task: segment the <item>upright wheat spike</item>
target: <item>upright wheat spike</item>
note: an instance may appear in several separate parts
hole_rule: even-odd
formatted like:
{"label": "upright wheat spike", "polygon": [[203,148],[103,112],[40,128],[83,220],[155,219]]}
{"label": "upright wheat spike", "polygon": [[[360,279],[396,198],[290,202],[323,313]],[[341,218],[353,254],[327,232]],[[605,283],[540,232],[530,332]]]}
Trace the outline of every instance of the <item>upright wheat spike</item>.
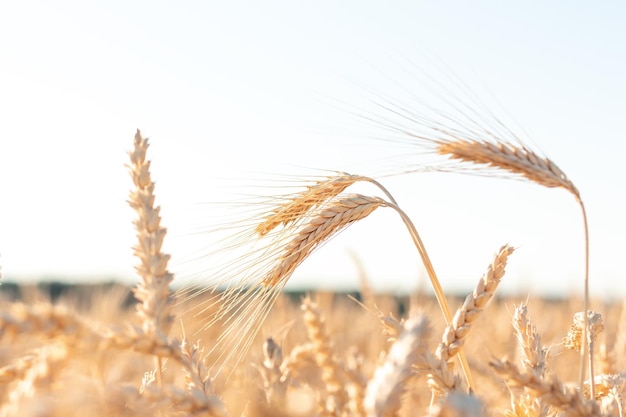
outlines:
{"label": "upright wheat spike", "polygon": [[[529,317],[526,305],[515,306],[512,322],[521,352],[521,359],[523,370],[534,374],[538,380],[543,379],[547,363],[547,349],[542,346],[541,339]],[[545,415],[545,408],[548,406],[539,398],[533,398],[526,390],[518,396],[514,396],[512,391],[511,393],[512,410],[504,414],[508,416],[535,415],[537,416]]]}
{"label": "upright wheat spike", "polygon": [[141,303],[138,307],[138,314],[142,318],[147,331],[159,331],[168,332],[173,320],[170,310],[173,301],[170,295],[169,286],[173,279],[173,275],[167,271],[167,266],[170,256],[161,252],[162,244],[167,230],[161,226],[160,207],[155,207],[154,184],[151,179],[150,170],[150,162],[145,158],[149,144],[147,139],[143,138],[138,129],[134,139],[134,150],[129,153],[131,163],[128,167],[136,189],[130,193],[129,204],[137,213],[137,218],[134,222],[137,231],[138,243],[133,249],[141,263],[135,268],[142,280],[134,292],[135,296]]}
{"label": "upright wheat spike", "polygon": [[538,377],[542,377],[546,366],[547,350],[542,346],[540,336],[537,332],[535,327],[530,320],[528,316],[528,310],[526,305],[520,305],[515,308],[512,322],[519,345],[522,351],[522,363],[525,369],[536,374]]}
{"label": "upright wheat spike", "polygon": [[506,263],[509,255],[515,250],[511,247],[504,244],[496,254],[492,262],[484,274],[479,281],[473,292],[467,296],[464,302],[457,310],[451,324],[447,326],[442,337],[442,341],[437,350],[437,356],[447,361],[451,360],[452,356],[457,354],[459,350],[464,343],[469,332],[474,322],[485,307],[494,294],[496,289],[504,275]]}
{"label": "upright wheat spike", "polygon": [[[170,256],[162,253],[161,248],[167,230],[161,226],[160,207],[155,207],[154,184],[151,179],[150,170],[150,163],[146,158],[148,146],[148,140],[143,137],[138,129],[134,139],[134,150],[129,152],[130,160],[129,171],[136,189],[131,192],[129,198],[129,205],[137,212],[137,218],[134,223],[137,232],[138,244],[132,249],[141,262],[135,269],[142,280],[134,291],[135,296],[140,303],[137,309],[138,314],[142,320],[145,332],[154,335],[160,332],[168,333],[174,319],[170,311],[173,301],[170,292],[169,286],[173,279],[173,275],[166,269]],[[161,366],[161,359],[157,358],[157,368],[160,374]]]}

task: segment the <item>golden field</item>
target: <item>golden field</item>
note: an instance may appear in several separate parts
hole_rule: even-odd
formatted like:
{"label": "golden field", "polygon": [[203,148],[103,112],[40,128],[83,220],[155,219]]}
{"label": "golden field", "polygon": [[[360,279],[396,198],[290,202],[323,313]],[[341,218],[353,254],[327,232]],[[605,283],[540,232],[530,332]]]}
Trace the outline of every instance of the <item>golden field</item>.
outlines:
{"label": "golden field", "polygon": [[[592,303],[603,309],[582,314],[590,303],[588,297],[558,301],[498,297],[497,286],[506,276],[506,263],[516,250],[506,244],[496,251],[470,293],[456,298],[444,293],[416,228],[381,183],[369,177],[339,173],[320,179],[294,194],[273,198],[274,207],[257,213],[250,230],[225,245],[258,240],[257,248],[223,270],[235,284],[171,291],[175,276],[168,270],[169,256],[160,250],[166,235],[155,199],[147,156],[148,142],[137,132],[128,167],[134,184],[128,202],[137,214],[135,222],[138,285],[132,289],[135,302],[128,303],[128,289],[120,287],[90,292],[76,291],[53,301],[31,290],[19,300],[3,299],[0,308],[0,416],[392,416],[623,416],[625,331],[622,304]],[[405,299],[372,293],[365,276],[357,299],[344,294],[318,293],[289,298],[282,290],[293,272],[313,251],[342,230],[380,208],[392,209],[402,218],[424,263],[436,297],[419,293]],[[576,187],[553,162],[520,145],[503,141],[488,142],[454,137],[448,140],[435,140],[432,144],[439,153],[464,162],[488,165],[547,187],[566,189],[586,212]],[[378,186],[384,196],[349,194],[344,190],[363,180]]]}
{"label": "golden field", "polygon": [[[208,378],[220,352],[213,352],[201,361],[219,335],[217,328],[201,329],[201,318],[183,312],[188,311],[184,304],[167,340],[153,341],[143,332],[133,304],[127,304],[128,289],[113,286],[110,290],[70,293],[51,303],[31,290],[21,302],[2,301],[2,331],[0,383],[3,415],[27,416],[242,415],[250,416],[289,415],[301,416],[332,415],[356,416],[377,415],[364,407],[367,387],[375,377],[377,369],[382,368],[408,317],[422,315],[428,318],[428,331],[414,353],[406,352],[413,360],[397,388],[398,395],[383,415],[413,416],[438,415],[593,415],[569,410],[565,404],[556,406],[547,393],[524,387],[504,374],[495,371],[493,364],[506,359],[523,373],[526,356],[512,323],[516,306],[527,305],[528,313],[547,352],[545,382],[561,380],[563,392],[575,392],[579,355],[562,344],[582,300],[556,300],[494,299],[477,320],[464,345],[476,384],[476,402],[484,407],[480,414],[430,409],[433,386],[428,370],[418,368],[427,351],[434,355],[445,326],[435,299],[424,294],[405,299],[364,293],[363,306],[346,294],[320,293],[310,295],[310,299],[284,295],[279,298],[248,353],[235,370],[224,370],[213,382]],[[597,340],[596,368],[601,375],[619,375],[624,366],[623,352],[626,348],[621,304],[603,305],[606,328]],[[605,404],[605,415],[619,415],[622,385],[601,392],[598,404]],[[158,354],[165,358],[160,381],[154,380],[155,359]],[[514,404],[522,404],[527,414],[513,410]],[[450,299],[451,306],[461,305],[462,298]],[[269,338],[277,345],[270,351],[267,345]],[[180,345],[184,337],[188,342],[198,346]],[[461,387],[462,403],[467,392]],[[547,408],[543,414],[539,405]]]}

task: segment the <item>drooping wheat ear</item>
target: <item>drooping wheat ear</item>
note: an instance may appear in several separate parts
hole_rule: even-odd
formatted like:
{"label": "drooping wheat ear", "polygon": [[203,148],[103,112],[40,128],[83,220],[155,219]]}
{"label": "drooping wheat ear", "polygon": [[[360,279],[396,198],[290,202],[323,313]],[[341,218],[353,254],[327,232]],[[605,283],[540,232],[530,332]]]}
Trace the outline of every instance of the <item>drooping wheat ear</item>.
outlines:
{"label": "drooping wheat ear", "polygon": [[322,403],[323,411],[329,415],[340,415],[347,401],[347,396],[345,390],[345,375],[342,366],[334,352],[333,344],[326,330],[326,325],[324,317],[320,308],[311,298],[307,297],[302,302],[301,307],[304,312],[304,319],[309,339],[314,349],[316,362],[321,371],[321,378],[325,385],[325,389],[328,396]]}
{"label": "drooping wheat ear", "polygon": [[295,269],[309,256],[312,251],[341,230],[353,223],[363,219],[378,208],[387,204],[387,202],[377,197],[371,197],[357,194],[353,194],[339,199],[330,203],[319,211],[290,241],[285,248],[277,267],[262,281],[265,286],[272,287],[289,278]]}
{"label": "drooping wheat ear", "polygon": [[[452,139],[436,139],[432,140],[438,152],[455,160],[473,164],[486,165],[492,168],[518,175],[545,187],[565,189],[573,195],[581,208],[583,219],[585,247],[584,297],[584,311],[589,310],[589,240],[588,225],[585,207],[578,190],[561,169],[551,160],[536,153],[523,145],[515,144],[501,139],[494,141],[459,138],[455,132],[448,132],[442,131]],[[586,349],[582,349],[581,356],[579,383],[582,390],[585,374]],[[583,333],[587,333],[588,322],[585,316]],[[589,368],[590,376],[593,380],[593,371]]]}
{"label": "drooping wheat ear", "polygon": [[439,358],[451,364],[452,359],[462,347],[473,324],[492,297],[504,274],[506,264],[508,257],[514,250],[510,245],[503,245],[495,255],[493,260],[484,274],[479,281],[473,292],[467,296],[464,302],[457,310],[452,321],[446,328],[439,346],[436,353]]}
{"label": "drooping wheat ear", "polygon": [[515,306],[512,322],[515,332],[522,354],[522,363],[525,370],[535,373],[540,378],[543,376],[547,361],[547,349],[542,346],[540,336],[537,332],[535,326],[529,319],[526,305]]}
{"label": "drooping wheat ear", "polygon": [[356,182],[369,182],[375,185],[383,191],[391,201],[395,202],[391,196],[383,186],[378,182],[371,178],[359,175],[354,175],[346,173],[338,173],[337,175],[327,177],[309,186],[303,191],[294,195],[286,196],[284,203],[276,207],[266,216],[264,221],[258,224],[255,229],[256,232],[260,237],[265,235],[280,225],[286,226],[298,220],[305,219],[306,215],[330,200],[336,197]]}
{"label": "drooping wheat ear", "polygon": [[428,333],[428,319],[424,316],[417,316],[409,319],[403,323],[403,330],[389,351],[384,363],[376,369],[367,386],[364,404],[367,417],[379,417],[395,415],[401,406],[401,399],[406,387],[406,383],[414,372],[412,368],[416,361],[418,356],[426,347],[425,343]]}
{"label": "drooping wheat ear", "polygon": [[524,372],[520,370],[511,362],[505,360],[503,361],[494,361],[489,364],[498,375],[502,376],[509,387],[523,388],[534,393],[537,397],[541,397],[545,403],[549,404],[562,410],[564,416],[577,417],[584,417],[601,416],[602,414],[598,404],[593,400],[586,400],[580,392],[574,388],[565,386],[558,378],[554,377],[549,380],[542,378],[538,378],[533,372]]}
{"label": "drooping wheat ear", "polygon": [[439,140],[437,148],[438,152],[453,159],[474,164],[483,164],[521,176],[546,187],[555,188],[561,187],[572,193],[575,197],[579,199],[579,191],[560,168],[549,159],[540,156],[526,147],[503,141],[492,142],[488,141],[459,139],[449,141]]}
{"label": "drooping wheat ear", "polygon": [[129,152],[130,160],[129,169],[135,188],[129,195],[129,205],[137,212],[137,218],[134,223],[137,232],[138,244],[132,249],[141,262],[135,269],[142,280],[134,291],[135,296],[140,303],[138,307],[138,314],[142,320],[147,333],[155,333],[160,331],[168,333],[174,318],[170,311],[173,300],[170,294],[169,286],[173,279],[173,275],[166,269],[170,256],[161,252],[162,244],[167,230],[161,226],[160,207],[155,207],[154,184],[151,179],[150,170],[150,163],[146,158],[148,146],[148,140],[137,130],[134,140],[134,150]]}

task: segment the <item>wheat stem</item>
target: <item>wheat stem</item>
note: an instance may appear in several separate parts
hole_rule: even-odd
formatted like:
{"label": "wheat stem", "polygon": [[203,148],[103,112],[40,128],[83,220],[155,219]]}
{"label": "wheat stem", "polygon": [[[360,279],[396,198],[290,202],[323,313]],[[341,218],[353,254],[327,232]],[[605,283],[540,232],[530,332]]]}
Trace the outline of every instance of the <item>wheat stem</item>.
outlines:
{"label": "wheat stem", "polygon": [[[444,292],[425,247],[415,226],[412,221],[406,213],[396,205],[389,203],[388,206],[392,208],[399,214],[406,226],[418,251],[430,280],[439,306],[445,319],[446,325],[449,325],[452,321],[452,315]],[[475,386],[467,358],[463,349],[458,350],[458,356],[460,364],[470,390],[475,390]]]}

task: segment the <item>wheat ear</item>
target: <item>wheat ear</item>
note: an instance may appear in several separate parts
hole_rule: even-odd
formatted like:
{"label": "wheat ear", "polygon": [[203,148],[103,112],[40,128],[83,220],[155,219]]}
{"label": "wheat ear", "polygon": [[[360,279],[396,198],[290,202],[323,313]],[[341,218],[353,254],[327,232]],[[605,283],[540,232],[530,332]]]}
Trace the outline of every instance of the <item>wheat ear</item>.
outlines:
{"label": "wheat ear", "polygon": [[137,213],[137,218],[134,223],[137,232],[138,244],[132,249],[141,262],[135,269],[142,280],[134,292],[135,296],[141,303],[138,307],[138,313],[142,320],[147,331],[159,331],[168,332],[173,320],[170,310],[173,301],[170,295],[169,286],[173,279],[173,275],[167,271],[167,266],[170,256],[161,252],[162,244],[167,230],[161,226],[160,207],[155,207],[154,184],[151,179],[150,168],[150,162],[146,158],[149,145],[147,139],[143,137],[138,129],[134,139],[134,150],[129,152],[130,160],[129,170],[136,189],[131,192],[129,198],[129,204]]}
{"label": "wheat ear", "polygon": [[285,248],[284,253],[275,269],[263,280],[263,284],[271,287],[276,285],[283,280],[288,279],[296,268],[308,257],[313,250],[345,227],[366,217],[381,206],[386,205],[386,201],[376,197],[354,194],[334,201],[323,208],[292,238]]}
{"label": "wheat ear", "polygon": [[537,332],[535,327],[530,320],[528,316],[528,310],[526,305],[515,306],[512,322],[518,342],[522,352],[522,362],[524,369],[534,373],[539,377],[543,376],[547,360],[547,350],[542,346],[540,336]]}
{"label": "wheat ear", "polygon": [[[155,335],[160,332],[168,333],[174,319],[170,311],[173,303],[173,299],[170,294],[169,286],[173,279],[173,275],[166,269],[170,256],[161,252],[162,244],[167,230],[161,226],[160,207],[155,207],[154,184],[151,179],[150,168],[150,163],[146,158],[148,146],[148,140],[137,130],[134,140],[134,150],[129,152],[130,162],[129,169],[135,188],[129,195],[129,205],[137,212],[137,218],[134,223],[137,232],[138,244],[133,248],[134,254],[141,261],[135,269],[142,280],[134,290],[134,295],[140,303],[136,311],[143,322],[144,329],[147,333]],[[160,375],[161,365],[161,359],[157,357],[157,368]]]}
{"label": "wheat ear", "polygon": [[[492,297],[500,281],[503,277],[508,256],[512,253],[514,249],[507,245],[503,245],[497,253],[487,270],[481,278],[472,293],[467,296],[464,302],[457,310],[453,318],[446,328],[443,335],[442,340],[437,349],[436,355],[441,363],[446,363],[451,368],[453,356],[461,352],[462,347],[473,324],[481,312]],[[472,391],[475,388],[470,385]]]}
{"label": "wheat ear", "polygon": [[298,220],[306,217],[307,213],[310,213],[332,199],[336,197],[356,182],[369,182],[375,185],[384,192],[391,202],[395,202],[383,185],[371,178],[359,175],[354,175],[346,173],[340,173],[337,175],[327,177],[307,187],[304,191],[287,197],[286,202],[272,209],[270,213],[266,215],[264,220],[255,227],[255,231],[260,237],[265,235],[280,225],[286,226]]}
{"label": "wheat ear", "polygon": [[[530,320],[528,314],[528,310],[526,305],[515,306],[512,323],[521,351],[521,355],[522,369],[530,373],[534,374],[537,379],[543,379],[547,364],[547,349],[542,346],[540,336],[537,332],[535,327]],[[541,398],[534,398],[525,390],[519,397],[515,398],[511,392],[512,402],[512,408],[511,415],[541,415],[545,414],[545,405]]]}

